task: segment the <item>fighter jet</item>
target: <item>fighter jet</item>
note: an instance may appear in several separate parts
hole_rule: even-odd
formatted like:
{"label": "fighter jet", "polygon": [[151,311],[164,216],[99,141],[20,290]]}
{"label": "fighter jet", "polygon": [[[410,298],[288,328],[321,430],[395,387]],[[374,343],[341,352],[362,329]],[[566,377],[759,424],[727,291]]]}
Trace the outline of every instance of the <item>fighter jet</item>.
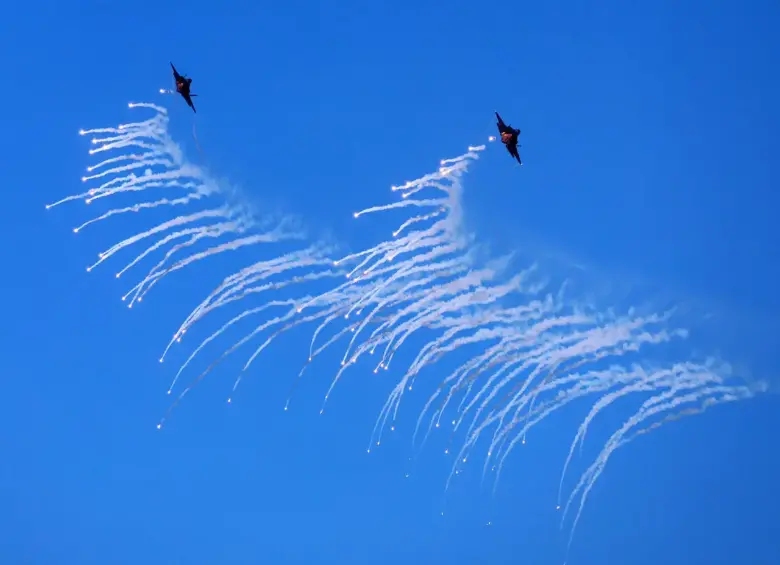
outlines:
{"label": "fighter jet", "polygon": [[197,96],[197,94],[192,94],[190,90],[192,79],[179,74],[173,64],[171,64],[176,85],[176,90],[185,100],[188,105],[196,112],[194,105],[191,98]]}
{"label": "fighter jet", "polygon": [[510,155],[516,159],[522,167],[522,162],[517,149],[519,147],[518,142],[518,138],[521,132],[519,129],[516,129],[506,125],[497,111],[495,112],[497,119],[497,125],[501,138],[502,143],[504,143]]}

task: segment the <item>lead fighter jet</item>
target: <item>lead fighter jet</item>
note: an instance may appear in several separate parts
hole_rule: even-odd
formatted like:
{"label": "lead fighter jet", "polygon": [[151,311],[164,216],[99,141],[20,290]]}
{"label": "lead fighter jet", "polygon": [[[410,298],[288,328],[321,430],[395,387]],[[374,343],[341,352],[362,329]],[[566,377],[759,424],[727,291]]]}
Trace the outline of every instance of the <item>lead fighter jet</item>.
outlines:
{"label": "lead fighter jet", "polygon": [[191,94],[190,89],[192,79],[179,74],[173,64],[170,62],[176,85],[176,90],[185,100],[195,113],[196,111],[191,98],[197,96],[197,94]]}
{"label": "lead fighter jet", "polygon": [[518,138],[521,132],[519,129],[516,129],[506,125],[497,111],[495,112],[497,119],[497,125],[501,138],[502,143],[504,143],[510,155],[516,159],[522,167],[522,162],[517,149],[518,147]]}

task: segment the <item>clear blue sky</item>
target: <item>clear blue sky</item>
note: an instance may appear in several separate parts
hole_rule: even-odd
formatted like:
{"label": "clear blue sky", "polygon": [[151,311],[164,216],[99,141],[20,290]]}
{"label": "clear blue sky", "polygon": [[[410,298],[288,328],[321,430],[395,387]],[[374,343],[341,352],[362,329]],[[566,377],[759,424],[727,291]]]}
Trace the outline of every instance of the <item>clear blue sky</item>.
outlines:
{"label": "clear blue sky", "polygon": [[[79,190],[89,147],[76,131],[138,119],[126,107],[128,101],[159,101],[158,88],[170,86],[169,61],[196,79],[198,136],[213,169],[270,206],[299,213],[313,230],[330,231],[360,247],[364,231],[349,220],[351,211],[388,200],[387,186],[418,176],[495,132],[493,109],[522,131],[522,170],[495,144],[472,170],[465,199],[469,225],[498,250],[517,249],[560,266],[582,265],[593,288],[646,289],[657,302],[687,304],[700,341],[764,377],[776,376],[778,235],[772,224],[778,208],[778,72],[780,7],[776,2],[697,1],[621,2],[367,2],[211,3],[175,2],[9,4],[0,22],[3,122],[2,149],[4,305],[0,451],[0,562],[7,564],[335,563],[560,564],[565,544],[551,500],[571,436],[539,442],[533,457],[514,457],[494,501],[473,479],[450,493],[444,518],[439,514],[449,463],[432,450],[423,454],[411,479],[405,479],[409,435],[368,456],[364,448],[387,390],[348,379],[325,419],[316,414],[330,374],[308,379],[299,410],[282,413],[284,397],[301,363],[275,348],[229,410],[217,378],[188,400],[168,430],[154,430],[170,399],[164,395],[171,374],[155,362],[170,333],[204,290],[160,289],[136,312],[123,308],[118,298],[126,289],[106,270],[87,275],[83,269],[116,234],[114,227],[99,226],[87,237],[73,237],[70,230],[82,217],[72,208],[46,213],[43,205]],[[589,501],[570,555],[570,564],[780,563],[780,505],[777,396],[768,397],[717,408],[642,437],[616,456]],[[189,108],[171,104],[173,134],[191,151]]]}

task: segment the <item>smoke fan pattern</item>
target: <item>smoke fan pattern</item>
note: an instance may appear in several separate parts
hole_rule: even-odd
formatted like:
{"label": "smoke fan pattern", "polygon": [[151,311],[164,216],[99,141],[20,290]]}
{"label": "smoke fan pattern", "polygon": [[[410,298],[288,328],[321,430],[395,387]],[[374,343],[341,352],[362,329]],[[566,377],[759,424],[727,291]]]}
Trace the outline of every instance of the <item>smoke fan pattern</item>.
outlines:
{"label": "smoke fan pattern", "polygon": [[[123,195],[133,197],[133,205],[114,207],[75,228],[75,233],[98,221],[148,209],[170,207],[173,218],[109,247],[88,270],[95,268],[126,248],[148,245],[115,274],[119,278],[153,255],[162,256],[123,298],[131,308],[167,275],[222,252],[263,244],[269,248],[284,242],[300,242],[296,249],[246,267],[229,276],[196,307],[175,332],[160,361],[191,328],[230,304],[235,315],[198,344],[176,373],[169,394],[199,351],[243,319],[258,319],[254,330],[231,345],[175,397],[172,408],[221,361],[247,345],[246,362],[233,387],[278,334],[305,323],[313,328],[308,358],[298,379],[321,352],[341,340],[345,352],[324,401],[346,370],[368,356],[374,372],[397,369],[398,381],[379,414],[370,445],[378,445],[385,430],[395,422],[402,400],[425,370],[437,386],[416,420],[415,436],[424,438],[445,422],[464,436],[447,484],[472,455],[480,438],[488,438],[482,471],[498,477],[508,456],[532,427],[578,398],[591,398],[591,409],[576,431],[560,479],[558,506],[564,517],[573,509],[572,535],[590,491],[616,449],[663,424],[721,403],[749,398],[762,389],[733,377],[728,365],[715,360],[647,363],[654,347],[687,337],[686,331],[669,327],[671,313],[642,316],[630,311],[623,317],[584,306],[565,296],[563,288],[550,291],[536,266],[505,278],[506,260],[480,266],[461,224],[462,178],[486,146],[470,147],[464,155],[443,161],[436,171],[392,189],[399,197],[392,203],[356,212],[355,217],[404,208],[410,213],[388,241],[343,257],[324,244],[312,243],[289,222],[258,221],[247,208],[231,203],[230,195],[199,168],[187,162],[168,134],[168,113],[163,107],[144,103],[129,106],[154,112],[147,121],[79,132],[93,137],[91,154],[111,155],[89,169],[83,180],[94,188],[50,205],[46,208],[77,199],[89,204]],[[635,412],[609,437],[590,466],[581,475],[568,497],[563,497],[564,480],[576,446],[581,445],[594,418],[607,407],[627,396],[643,398]],[[444,371],[433,366],[463,348],[476,352],[452,370]],[[409,363],[394,361],[403,344],[418,351]],[[332,280],[327,292],[306,293],[307,284]],[[203,205],[216,197],[221,203],[214,208]],[[163,193],[166,197],[146,198],[150,193]],[[209,245],[195,252],[196,243]]]}

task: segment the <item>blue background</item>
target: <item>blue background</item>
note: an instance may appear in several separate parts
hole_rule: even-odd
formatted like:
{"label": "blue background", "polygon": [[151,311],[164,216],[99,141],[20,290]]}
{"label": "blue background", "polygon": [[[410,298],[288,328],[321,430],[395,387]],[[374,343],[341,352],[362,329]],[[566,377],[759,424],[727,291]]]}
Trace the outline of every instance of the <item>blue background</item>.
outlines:
{"label": "blue background", "polygon": [[[408,479],[411,434],[403,433],[374,454],[364,452],[375,417],[391,385],[354,374],[340,388],[325,416],[317,413],[331,373],[310,374],[294,411],[280,410],[303,356],[289,341],[269,350],[231,408],[222,403],[230,383],[215,377],[185,402],[163,434],[154,429],[170,398],[164,395],[173,367],[155,363],[174,327],[212,284],[182,272],[152,293],[142,308],[128,312],[117,298],[127,290],[108,268],[87,275],[83,268],[120,233],[109,223],[74,238],[70,229],[85,218],[76,207],[44,212],[44,204],[80,190],[88,146],[77,130],[137,120],[128,101],[160,101],[171,106],[173,135],[192,153],[190,109],[156,92],[171,85],[168,60],[195,79],[198,135],[213,171],[232,180],[264,206],[300,213],[314,233],[332,231],[358,248],[372,233],[370,222],[351,222],[351,211],[389,200],[388,185],[419,176],[495,132],[493,109],[522,131],[522,170],[495,143],[467,177],[467,222],[497,252],[516,248],[556,269],[574,269],[594,292],[628,302],[641,290],[645,301],[681,304],[701,346],[717,349],[761,378],[776,376],[778,236],[773,224],[778,208],[778,29],[780,6],[775,2],[677,1],[627,2],[360,2],[211,3],[193,2],[62,2],[16,3],[5,8],[0,27],[3,120],[2,151],[3,365],[0,411],[0,562],[9,564],[262,563],[561,563],[567,537],[553,508],[559,474],[577,419],[569,415],[540,429],[510,464],[495,498],[468,477],[441,502],[449,463],[436,446],[423,451]],[[568,563],[780,563],[780,464],[777,460],[778,397],[769,395],[671,424],[620,451],[593,492],[577,532]]]}

